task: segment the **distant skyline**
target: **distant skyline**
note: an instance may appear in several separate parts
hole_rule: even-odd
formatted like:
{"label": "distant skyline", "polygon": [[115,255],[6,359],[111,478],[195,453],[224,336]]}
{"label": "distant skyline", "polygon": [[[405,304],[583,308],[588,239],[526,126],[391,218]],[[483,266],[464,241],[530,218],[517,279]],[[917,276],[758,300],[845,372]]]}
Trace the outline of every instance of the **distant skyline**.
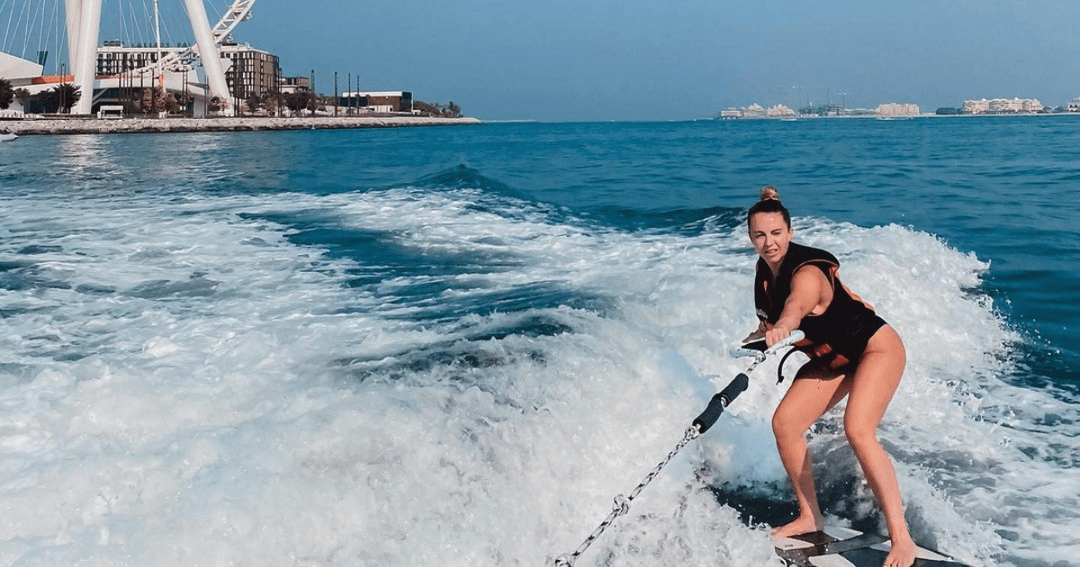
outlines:
{"label": "distant skyline", "polygon": [[351,72],[364,90],[409,90],[422,101],[459,104],[467,115],[489,120],[530,119],[545,121],[621,120],[680,120],[711,116],[721,109],[752,104],[799,106],[829,102],[865,108],[888,102],[914,103],[929,111],[975,98],[1034,98],[1054,107],[1080,95],[1080,0],[909,0],[905,2],[867,2],[863,0],[672,0],[665,2],[634,0],[463,1],[313,0],[302,4],[280,0],[258,0],[252,19],[236,30],[236,40],[279,54],[285,75],[308,75],[314,69],[319,92],[332,93],[334,71],[343,92]]}

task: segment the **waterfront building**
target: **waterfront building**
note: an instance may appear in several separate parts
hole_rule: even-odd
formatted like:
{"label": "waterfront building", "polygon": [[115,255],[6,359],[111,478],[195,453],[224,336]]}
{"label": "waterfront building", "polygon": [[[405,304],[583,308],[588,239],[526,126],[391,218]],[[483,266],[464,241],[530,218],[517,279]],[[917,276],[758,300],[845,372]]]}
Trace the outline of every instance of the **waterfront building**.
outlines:
{"label": "waterfront building", "polygon": [[754,103],[749,106],[742,109],[743,115],[747,117],[751,117],[758,118],[765,116],[765,110],[760,104]]}
{"label": "waterfront building", "polygon": [[794,117],[796,113],[791,109],[782,104],[778,104],[768,108],[762,107],[759,103],[754,103],[749,106],[741,108],[730,108],[719,111],[717,118],[722,119],[751,118],[769,118]]}
{"label": "waterfront building", "polygon": [[103,45],[98,48],[96,63],[96,76],[118,76],[133,70],[154,65],[159,59],[167,55],[179,52],[183,48],[163,46],[160,50],[155,46],[125,46],[121,41],[105,41]]}
{"label": "waterfront building", "polygon": [[[225,74],[226,82],[233,98],[242,99],[276,93],[280,75],[278,57],[272,53],[254,48],[249,45],[227,44],[218,48]],[[159,47],[152,45],[125,46],[120,41],[107,41],[98,49],[96,75],[101,76],[119,76],[131,70],[153,66],[160,58],[173,53],[178,53],[187,47],[182,45],[171,45]],[[190,79],[195,82],[194,74]]]}
{"label": "waterfront building", "polygon": [[405,91],[375,91],[371,92],[347,92],[341,95],[338,102],[339,106],[357,109],[369,112],[406,112],[411,113],[413,109],[412,93]]}
{"label": "waterfront building", "polygon": [[771,117],[792,117],[796,115],[795,111],[782,104],[778,104],[766,109],[766,116]]}
{"label": "waterfront building", "polygon": [[1034,113],[1043,111],[1043,104],[1037,99],[1022,99],[1018,98],[1008,99],[1001,98],[991,99],[983,99],[977,100],[965,100],[963,108],[964,114],[1000,114],[1023,113]]}
{"label": "waterfront building", "polygon": [[280,92],[283,94],[287,94],[299,92],[311,92],[311,81],[309,77],[305,76],[292,76],[290,77],[281,77],[280,82]]}
{"label": "waterfront building", "polygon": [[231,61],[225,70],[226,81],[233,98],[244,99],[255,97],[261,97],[277,93],[280,82],[280,68],[278,56],[266,51],[254,48],[249,45],[226,44],[221,46],[219,50],[222,59]]}
{"label": "waterfront building", "polygon": [[906,116],[916,116],[920,114],[920,109],[917,104],[905,103],[884,103],[875,108],[875,114],[883,117]]}

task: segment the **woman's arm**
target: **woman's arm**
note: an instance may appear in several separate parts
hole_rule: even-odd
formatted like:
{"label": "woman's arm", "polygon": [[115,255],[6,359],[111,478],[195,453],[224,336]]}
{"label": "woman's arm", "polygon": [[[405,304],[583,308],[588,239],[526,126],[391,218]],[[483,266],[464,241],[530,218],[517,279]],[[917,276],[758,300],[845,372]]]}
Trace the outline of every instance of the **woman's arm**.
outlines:
{"label": "woman's arm", "polygon": [[776,323],[765,333],[766,343],[770,346],[783,339],[800,326],[801,320],[820,306],[824,309],[831,300],[831,287],[824,273],[815,266],[805,265],[797,270],[792,277],[791,284],[791,292],[786,301],[780,316]]}

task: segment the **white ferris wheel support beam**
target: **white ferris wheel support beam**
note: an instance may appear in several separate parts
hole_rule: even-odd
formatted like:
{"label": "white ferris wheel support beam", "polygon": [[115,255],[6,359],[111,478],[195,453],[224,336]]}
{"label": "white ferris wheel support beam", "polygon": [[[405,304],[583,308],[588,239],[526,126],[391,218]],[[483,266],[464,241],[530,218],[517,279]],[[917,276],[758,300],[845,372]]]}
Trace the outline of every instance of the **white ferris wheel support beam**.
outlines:
{"label": "white ferris wheel support beam", "polygon": [[66,31],[68,42],[68,68],[73,75],[77,67],[79,42],[80,22],[82,14],[82,8],[83,0],[65,0]]}
{"label": "white ferris wheel support beam", "polygon": [[210,27],[203,0],[185,0],[189,18],[199,51],[200,59],[204,69],[211,96],[220,98],[226,105],[225,114],[231,115],[234,109],[231,103],[231,97],[225,77],[215,39]]}
{"label": "white ferris wheel support beam", "polygon": [[81,95],[71,111],[76,114],[90,114],[94,96],[94,85],[97,62],[97,46],[99,37],[102,0],[82,0],[78,30],[78,46],[74,72],[75,84],[80,90]]}
{"label": "white ferris wheel support beam", "polygon": [[[92,109],[102,6],[102,0],[64,0],[68,46],[68,62],[76,85],[82,94],[72,110],[75,114],[90,114]],[[231,97],[217,47],[217,40],[210,26],[203,0],[184,0],[205,72],[211,96],[220,98],[227,106],[225,113],[231,115],[233,111]],[[255,0],[244,0],[233,4],[240,7],[237,14],[229,14],[232,18],[227,22],[233,26],[248,13]]]}

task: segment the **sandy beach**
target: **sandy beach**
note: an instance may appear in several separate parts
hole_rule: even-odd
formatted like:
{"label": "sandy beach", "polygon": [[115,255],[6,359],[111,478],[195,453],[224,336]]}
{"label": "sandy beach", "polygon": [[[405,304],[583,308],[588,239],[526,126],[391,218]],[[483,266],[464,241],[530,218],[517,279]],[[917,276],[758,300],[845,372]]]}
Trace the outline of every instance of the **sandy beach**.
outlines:
{"label": "sandy beach", "polygon": [[479,124],[480,120],[473,118],[451,118],[412,116],[354,116],[350,117],[317,116],[284,118],[266,117],[167,118],[163,119],[134,118],[116,119],[78,118],[0,121],[0,133],[23,135],[109,133],[143,133],[278,130],[317,129],[380,128]]}

